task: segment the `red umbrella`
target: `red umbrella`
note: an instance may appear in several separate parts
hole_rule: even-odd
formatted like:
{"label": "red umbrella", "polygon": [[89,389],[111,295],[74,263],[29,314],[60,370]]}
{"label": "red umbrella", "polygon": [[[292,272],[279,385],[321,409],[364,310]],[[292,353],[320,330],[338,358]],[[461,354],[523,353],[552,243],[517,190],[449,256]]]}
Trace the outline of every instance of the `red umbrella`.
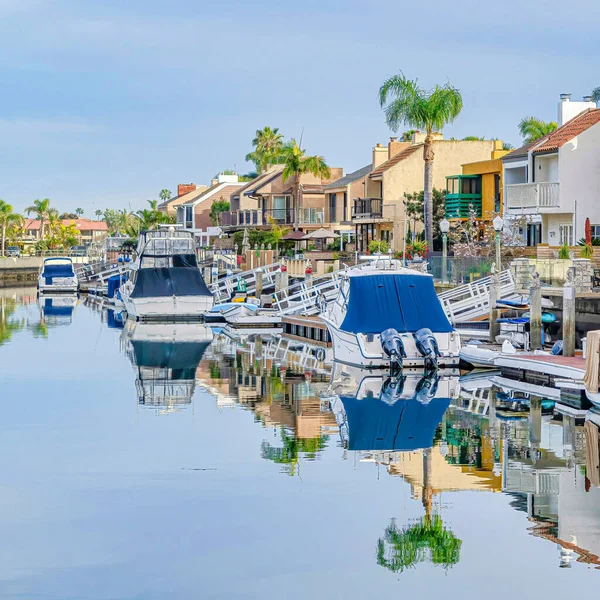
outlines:
{"label": "red umbrella", "polygon": [[586,218],[585,225],[585,240],[586,244],[591,244],[592,242],[591,226],[589,218]]}

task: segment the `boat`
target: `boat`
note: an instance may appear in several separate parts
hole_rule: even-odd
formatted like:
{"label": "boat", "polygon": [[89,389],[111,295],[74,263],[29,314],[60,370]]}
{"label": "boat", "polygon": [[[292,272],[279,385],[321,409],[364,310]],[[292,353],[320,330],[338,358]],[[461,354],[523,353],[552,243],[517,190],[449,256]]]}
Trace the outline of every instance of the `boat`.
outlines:
{"label": "boat", "polygon": [[331,384],[326,398],[336,418],[343,446],[350,451],[413,451],[431,447],[436,430],[453,398],[458,397],[460,388],[458,377],[440,377],[434,373],[420,375],[374,376],[370,370],[360,370],[349,372],[339,365],[335,365]]}
{"label": "boat", "polygon": [[364,368],[417,367],[432,368],[454,366],[459,364],[460,336],[451,326],[434,289],[432,276],[399,266],[398,261],[388,260],[380,267],[381,260],[362,269],[349,269],[340,276],[337,295],[328,302],[320,316],[327,326],[331,336],[335,360]]}
{"label": "boat", "polygon": [[471,365],[476,368],[485,369],[495,368],[495,361],[503,354],[512,354],[516,353],[516,348],[512,345],[510,341],[506,340],[502,342],[502,350],[493,350],[489,348],[483,348],[477,345],[472,344],[468,344],[460,348],[459,355],[462,361]]}
{"label": "boat", "polygon": [[240,310],[231,309],[224,313],[225,320],[230,326],[238,328],[258,328],[263,327],[270,328],[282,326],[282,317],[280,313],[277,309],[272,309],[262,308],[256,305],[252,305],[244,304]]}
{"label": "boat", "polygon": [[138,241],[137,258],[132,264],[127,281],[120,286],[120,294],[129,317],[139,320],[200,320],[213,306],[213,296],[203,279],[197,262],[193,233],[170,226],[141,233]]}
{"label": "boat", "polygon": [[171,412],[190,404],[194,393],[197,368],[213,338],[212,330],[205,325],[194,323],[151,323],[128,320],[121,335],[122,348],[129,358],[136,374],[135,384],[138,404],[147,407],[159,408],[163,412]]}
{"label": "boat", "polygon": [[72,321],[72,315],[78,300],[77,294],[53,293],[46,292],[39,298],[40,316],[46,325],[52,326],[63,325],[69,325]]}
{"label": "boat", "polygon": [[65,257],[52,257],[44,260],[38,279],[38,289],[39,293],[43,293],[52,292],[52,293],[61,292],[73,293],[78,291],[78,280],[74,270],[71,258]]}
{"label": "boat", "polygon": [[248,314],[258,308],[258,305],[254,302],[227,302],[216,304],[205,314],[205,322],[210,323],[223,323],[227,321],[227,317],[231,317],[240,314]]}

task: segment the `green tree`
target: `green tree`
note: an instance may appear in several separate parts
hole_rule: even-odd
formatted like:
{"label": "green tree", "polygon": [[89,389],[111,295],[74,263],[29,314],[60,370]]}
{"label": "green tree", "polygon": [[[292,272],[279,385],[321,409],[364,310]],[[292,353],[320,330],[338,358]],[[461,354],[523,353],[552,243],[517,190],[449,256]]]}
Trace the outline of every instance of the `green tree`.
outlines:
{"label": "green tree", "polygon": [[40,239],[43,240],[45,236],[45,224],[48,220],[49,216],[51,210],[53,210],[50,205],[50,200],[47,198],[43,200],[36,199],[33,204],[33,205],[26,208],[25,212],[29,215],[33,213],[40,222]]}
{"label": "green tree", "polygon": [[462,141],[483,141],[486,139],[483,137],[471,136],[467,136],[463,138],[462,137]]}
{"label": "green tree", "polygon": [[252,141],[253,151],[246,155],[245,160],[254,163],[258,174],[264,173],[270,165],[280,162],[280,156],[283,149],[283,137],[278,128],[271,128],[267,126],[262,129],[256,131],[255,137]]}
{"label": "green tree", "polygon": [[281,151],[281,162],[284,166],[282,174],[283,183],[293,176],[294,180],[294,229],[298,231],[299,213],[301,206],[301,186],[300,179],[303,174],[309,173],[324,180],[331,176],[331,172],[323,157],[315,155],[313,156],[306,156],[305,150],[301,149],[297,141],[294,139],[284,145]]}
{"label": "green tree", "polygon": [[425,230],[428,247],[433,249],[433,206],[432,202],[434,153],[433,148],[433,133],[442,129],[445,125],[454,121],[460,113],[463,106],[462,97],[460,91],[447,83],[443,86],[437,86],[431,91],[425,90],[419,86],[417,80],[409,80],[401,73],[388,78],[381,86],[379,92],[379,98],[380,104],[384,111],[386,122],[392,131],[397,131],[401,124],[411,126],[424,131],[426,135],[423,148],[423,158],[425,162],[424,179]]}
{"label": "green tree", "polygon": [[103,211],[99,209],[98,208],[95,212],[95,217],[96,215],[97,219],[101,219],[103,216]]}
{"label": "green tree", "polygon": [[558,128],[556,122],[545,122],[535,117],[531,116],[522,119],[518,125],[519,131],[524,140],[525,143],[529,143],[533,141],[548,135]]}
{"label": "green tree", "polygon": [[6,248],[5,247],[7,237],[7,233],[10,227],[16,225],[20,225],[23,219],[21,215],[14,213],[12,205],[9,204],[0,199],[0,232],[1,236],[0,239],[1,243],[0,248],[0,256],[4,256]]}
{"label": "green tree", "polygon": [[321,450],[325,448],[328,440],[328,436],[321,436],[313,438],[298,438],[293,435],[289,435],[282,426],[281,433],[282,447],[280,448],[271,446],[267,441],[263,442],[261,449],[261,454],[262,458],[284,465],[284,471],[293,476],[295,473],[295,468],[302,452],[308,459],[314,459]]}
{"label": "green tree", "polygon": [[16,310],[17,308],[17,301],[11,298],[2,297],[0,300],[0,346],[7,342],[12,338],[12,334],[24,328],[24,320],[18,321],[11,318]]}
{"label": "green tree", "polygon": [[411,142],[412,140],[413,134],[418,133],[418,130],[414,129],[410,129],[404,132],[403,131],[401,138],[403,142]]}
{"label": "green tree", "polygon": [[220,217],[221,213],[226,212],[230,210],[230,203],[222,198],[218,200],[213,201],[209,215],[214,226],[218,226],[222,223]]}
{"label": "green tree", "polygon": [[161,202],[165,202],[170,199],[172,195],[171,191],[165,188],[166,189],[162,189],[159,193],[159,197],[161,201]]}
{"label": "green tree", "polygon": [[[433,230],[434,247],[429,247],[430,250],[435,250],[439,245],[441,248],[441,241],[442,235],[438,224],[445,218],[445,204],[446,190],[440,190],[433,187],[432,194],[433,218],[434,232]],[[408,219],[412,220],[412,231],[415,231],[417,223],[424,223],[424,191],[419,191],[411,194],[405,193],[405,205]]]}
{"label": "green tree", "polygon": [[428,516],[423,517],[408,527],[398,528],[394,519],[386,529],[383,537],[378,540],[376,554],[378,564],[396,573],[401,573],[408,568],[414,567],[420,562],[424,562],[428,560],[434,564],[448,568],[458,563],[460,559],[461,540],[456,537],[452,531],[445,527],[440,516],[436,514],[432,517]]}
{"label": "green tree", "polygon": [[80,208],[76,208],[75,211],[75,213],[78,218],[83,216],[84,214],[84,209]]}
{"label": "green tree", "polygon": [[593,89],[591,94],[593,102],[599,103],[600,101],[600,86]]}

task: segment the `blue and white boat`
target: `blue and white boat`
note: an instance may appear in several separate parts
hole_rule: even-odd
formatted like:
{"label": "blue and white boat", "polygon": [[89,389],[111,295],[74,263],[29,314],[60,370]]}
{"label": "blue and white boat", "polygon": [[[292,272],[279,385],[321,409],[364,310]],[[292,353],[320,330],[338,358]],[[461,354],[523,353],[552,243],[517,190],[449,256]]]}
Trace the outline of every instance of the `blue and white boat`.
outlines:
{"label": "blue and white boat", "polygon": [[388,268],[370,267],[363,269],[349,269],[340,279],[338,295],[328,303],[321,315],[330,332],[335,360],[362,368],[417,367],[435,368],[456,366],[459,362],[460,336],[451,326],[434,289],[432,276],[398,266],[397,261],[387,261]]}
{"label": "blue and white boat", "polygon": [[120,286],[120,293],[129,317],[139,320],[201,320],[214,304],[213,296],[203,279],[196,258],[194,237],[192,232],[176,229],[171,226],[141,233],[138,243],[137,258],[131,267],[128,280]]}
{"label": "blue and white boat", "polygon": [[41,293],[53,292],[51,293],[62,292],[73,293],[78,291],[78,280],[74,270],[71,258],[65,257],[52,257],[44,260],[38,279],[38,291]]}

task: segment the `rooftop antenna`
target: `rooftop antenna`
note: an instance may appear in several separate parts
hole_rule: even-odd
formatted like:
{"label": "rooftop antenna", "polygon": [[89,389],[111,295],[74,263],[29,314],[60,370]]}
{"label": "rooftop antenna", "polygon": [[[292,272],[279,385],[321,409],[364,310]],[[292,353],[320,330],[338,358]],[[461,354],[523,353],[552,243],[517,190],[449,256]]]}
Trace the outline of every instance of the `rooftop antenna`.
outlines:
{"label": "rooftop antenna", "polygon": [[304,125],[302,128],[299,144],[300,149],[302,146],[302,142],[304,131]]}

